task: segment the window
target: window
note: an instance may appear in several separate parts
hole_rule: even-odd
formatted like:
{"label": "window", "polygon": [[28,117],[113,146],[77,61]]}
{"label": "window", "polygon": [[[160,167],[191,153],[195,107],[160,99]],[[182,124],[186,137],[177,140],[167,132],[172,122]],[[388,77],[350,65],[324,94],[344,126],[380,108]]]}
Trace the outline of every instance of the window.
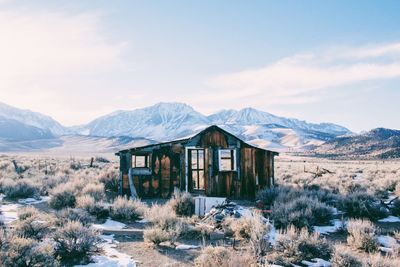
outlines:
{"label": "window", "polygon": [[204,149],[194,149],[190,150],[190,158],[191,164],[190,162],[191,170],[191,174],[193,189],[199,190],[203,190],[205,189],[204,178],[204,165],[205,160],[204,153]]}
{"label": "window", "polygon": [[133,155],[132,158],[132,168],[149,168],[150,164],[150,159],[149,155]]}
{"label": "window", "polygon": [[222,171],[236,171],[236,150],[232,149],[220,149],[219,152],[219,170]]}

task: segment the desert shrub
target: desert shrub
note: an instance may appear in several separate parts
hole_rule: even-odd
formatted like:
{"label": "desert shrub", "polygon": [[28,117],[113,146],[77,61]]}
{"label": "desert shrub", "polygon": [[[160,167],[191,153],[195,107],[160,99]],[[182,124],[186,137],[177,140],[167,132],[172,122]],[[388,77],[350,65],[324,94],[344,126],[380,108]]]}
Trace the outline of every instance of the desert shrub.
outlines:
{"label": "desert shrub", "polygon": [[321,258],[327,260],[329,259],[332,251],[332,249],[328,242],[324,239],[320,237],[318,233],[310,234],[306,228],[299,230],[293,226],[289,226],[286,230],[280,231],[276,236],[276,242],[274,246],[274,252],[271,256],[272,261],[276,264],[287,265],[295,264],[303,260],[309,260],[315,258]]}
{"label": "desert shrub", "polygon": [[311,198],[304,196],[300,196],[302,197],[292,199],[287,202],[280,202],[276,201],[272,208],[272,217],[275,221],[275,225],[279,228],[284,228],[293,225],[298,228],[302,228],[305,227],[310,228],[314,225],[324,225],[329,224],[333,217],[333,211],[332,207],[320,202],[316,199]]}
{"label": "desert shrub", "polygon": [[89,214],[86,210],[80,209],[79,209],[66,208],[61,210],[56,213],[57,220],[56,222],[57,226],[62,226],[69,222],[70,221],[75,221],[79,222],[85,226],[89,225],[95,221],[95,218]]}
{"label": "desert shrub", "polygon": [[46,267],[59,266],[58,262],[53,255],[54,251],[50,245],[41,244],[36,241],[35,240],[21,237],[13,237],[10,241],[5,244],[1,253],[0,260],[1,266],[18,267]]}
{"label": "desert shrub", "polygon": [[362,261],[359,260],[357,255],[354,255],[354,254],[351,250],[344,246],[342,246],[336,245],[334,248],[332,257],[330,261],[332,263],[332,267],[361,267],[363,266]]}
{"label": "desert shrub", "polygon": [[136,199],[134,200],[119,196],[114,201],[111,207],[110,214],[111,218],[118,220],[135,220],[137,219],[144,214],[145,206],[141,201]]}
{"label": "desert shrub", "polygon": [[397,199],[393,201],[392,204],[393,205],[391,209],[392,214],[395,216],[400,216],[400,199]]}
{"label": "desert shrub", "polygon": [[271,206],[274,202],[276,198],[280,195],[286,194],[288,191],[289,190],[284,188],[278,187],[273,187],[271,188],[266,188],[261,190],[257,192],[256,196],[256,200],[261,202],[264,206]]}
{"label": "desert shrub", "polygon": [[76,203],[76,207],[81,208],[87,211],[89,214],[94,216],[99,219],[103,218],[107,218],[109,215],[109,210],[104,204],[104,203],[96,201],[92,196],[88,195],[85,195],[78,197]]}
{"label": "desert shrub", "polygon": [[36,217],[39,213],[39,212],[35,207],[31,206],[27,206],[25,207],[24,207],[19,210],[18,211],[18,216],[19,220],[24,220],[30,217]]}
{"label": "desert shrub", "polygon": [[190,193],[186,192],[181,192],[181,191],[177,189],[175,190],[174,191],[173,198],[169,200],[168,204],[170,205],[177,215],[191,216],[194,212],[194,202],[193,198]]}
{"label": "desert shrub", "polygon": [[364,192],[355,192],[343,198],[342,204],[342,208],[347,214],[351,218],[366,218],[370,220],[375,221],[382,218],[387,217],[388,213],[387,209],[383,207],[380,203],[380,201],[369,194]]}
{"label": "desert shrub", "polygon": [[163,242],[168,241],[170,237],[168,233],[160,228],[158,227],[155,227],[151,228],[145,229],[143,233],[144,241],[148,243],[152,243],[156,245],[158,245]]}
{"label": "desert shrub", "polygon": [[400,197],[400,183],[397,183],[395,187],[394,192],[396,195],[396,196]]}
{"label": "desert shrub", "polygon": [[81,169],[82,167],[81,163],[76,161],[72,161],[70,164],[70,169],[71,169],[76,171]]}
{"label": "desert shrub", "polygon": [[174,227],[176,223],[177,224],[179,220],[171,206],[165,205],[161,205],[153,204],[151,208],[146,211],[145,216],[152,224],[157,226],[164,230]]}
{"label": "desert shrub", "polygon": [[96,162],[105,163],[110,163],[110,160],[106,159],[108,158],[97,156],[95,159]]}
{"label": "desert shrub", "polygon": [[42,240],[45,236],[47,234],[50,232],[52,223],[50,220],[45,220],[42,218],[37,217],[39,216],[32,216],[26,218],[22,220],[18,220],[15,224],[15,232],[18,236],[26,238],[31,238],[37,240]]}
{"label": "desert shrub", "polygon": [[60,228],[54,233],[53,237],[54,243],[55,255],[60,258],[63,263],[72,264],[85,264],[89,262],[91,255],[99,250],[98,245],[100,241],[98,237],[96,232],[84,226],[80,222],[74,221],[68,221],[64,226]]}
{"label": "desert shrub", "polygon": [[51,195],[49,202],[49,205],[53,208],[58,210],[63,208],[70,207],[74,207],[76,203],[76,200],[74,188],[69,184],[61,184],[52,190]]}
{"label": "desert shrub", "polygon": [[[153,237],[152,240],[163,239],[165,241],[169,241],[173,244],[177,238],[182,235],[189,234],[190,230],[189,231],[188,223],[182,218],[178,218],[176,214],[170,205],[161,205],[153,204],[152,207],[145,212],[145,216],[149,221],[152,225],[147,234],[145,233],[148,237]],[[169,238],[166,240],[164,239]],[[150,240],[150,238],[147,239]]]}
{"label": "desert shrub", "polygon": [[355,249],[359,249],[368,252],[372,252],[377,250],[378,244],[375,236],[376,232],[376,228],[370,221],[357,219],[350,219],[347,225],[347,230],[349,234],[347,240],[348,244]]}
{"label": "desert shrub", "polygon": [[216,266],[223,267],[240,267],[244,266],[253,267],[257,266],[256,259],[249,253],[245,251],[239,252],[233,252],[228,249],[224,247],[219,246],[213,247],[210,246],[203,248],[199,256],[195,260],[195,266],[200,267],[212,267]]}
{"label": "desert shrub", "polygon": [[95,199],[95,201],[99,201],[103,199],[104,199],[105,196],[104,185],[102,184],[88,183],[82,190],[82,195],[89,195]]}
{"label": "desert shrub", "polygon": [[113,192],[117,192],[118,191],[119,181],[119,175],[117,171],[113,170],[100,174],[100,175],[98,179],[100,182],[104,184],[106,190],[109,190]]}
{"label": "desert shrub", "polygon": [[373,254],[371,254],[365,259],[364,266],[367,267],[396,267],[400,266],[400,259],[395,257],[383,256],[381,254],[377,253]]}
{"label": "desert shrub", "polygon": [[[7,238],[7,234],[5,230],[6,229],[0,228],[0,254],[1,252],[1,251],[4,247],[6,244],[8,239]],[[0,257],[1,259],[1,254]]]}
{"label": "desert shrub", "polygon": [[4,179],[1,183],[1,190],[6,196],[7,197],[12,199],[21,198],[25,198],[32,197],[36,196],[39,192],[39,187],[30,180],[26,179],[20,179],[16,180],[10,179]]}

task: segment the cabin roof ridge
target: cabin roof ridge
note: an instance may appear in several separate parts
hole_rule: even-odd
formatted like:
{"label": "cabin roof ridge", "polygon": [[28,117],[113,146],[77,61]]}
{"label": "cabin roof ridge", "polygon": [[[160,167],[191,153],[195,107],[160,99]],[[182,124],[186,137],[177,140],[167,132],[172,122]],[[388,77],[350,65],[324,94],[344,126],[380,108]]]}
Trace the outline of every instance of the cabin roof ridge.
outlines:
{"label": "cabin roof ridge", "polygon": [[193,139],[207,131],[211,129],[215,128],[219,130],[228,135],[229,135],[238,140],[247,146],[251,147],[252,148],[273,152],[274,154],[279,155],[279,153],[278,152],[263,148],[254,145],[247,142],[219,126],[215,124],[213,124],[186,138],[177,139],[169,141],[163,142],[159,142],[142,146],[134,147],[126,149],[121,150],[114,154],[118,156],[121,153],[134,150],[138,150],[148,148],[155,146],[171,145],[177,143],[188,142]]}

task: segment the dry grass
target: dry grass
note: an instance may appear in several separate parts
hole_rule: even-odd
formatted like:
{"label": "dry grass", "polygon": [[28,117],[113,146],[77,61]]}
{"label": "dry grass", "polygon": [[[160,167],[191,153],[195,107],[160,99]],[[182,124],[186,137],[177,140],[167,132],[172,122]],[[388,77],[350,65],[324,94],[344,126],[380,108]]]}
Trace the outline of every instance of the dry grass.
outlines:
{"label": "dry grass", "polygon": [[348,244],[355,249],[359,249],[368,252],[373,252],[377,250],[378,244],[376,238],[376,229],[374,225],[370,221],[360,220],[349,220],[347,227],[347,230],[349,234],[347,240]]}

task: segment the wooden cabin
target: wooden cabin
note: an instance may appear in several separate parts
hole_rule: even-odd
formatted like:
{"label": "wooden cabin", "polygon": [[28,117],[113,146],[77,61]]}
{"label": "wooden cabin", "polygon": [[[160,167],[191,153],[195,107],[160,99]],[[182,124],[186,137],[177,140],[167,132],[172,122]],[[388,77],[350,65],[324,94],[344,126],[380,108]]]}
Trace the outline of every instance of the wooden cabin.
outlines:
{"label": "wooden cabin", "polygon": [[256,147],[243,141],[237,137],[217,126],[210,126],[192,137],[184,139],[138,147],[119,151],[116,155],[120,157],[120,194],[143,198],[159,197],[168,198],[176,187],[183,191],[188,191],[195,195],[201,195],[217,197],[226,197],[236,199],[254,199],[257,191],[262,188],[271,187],[274,183],[274,158],[278,153]]}

